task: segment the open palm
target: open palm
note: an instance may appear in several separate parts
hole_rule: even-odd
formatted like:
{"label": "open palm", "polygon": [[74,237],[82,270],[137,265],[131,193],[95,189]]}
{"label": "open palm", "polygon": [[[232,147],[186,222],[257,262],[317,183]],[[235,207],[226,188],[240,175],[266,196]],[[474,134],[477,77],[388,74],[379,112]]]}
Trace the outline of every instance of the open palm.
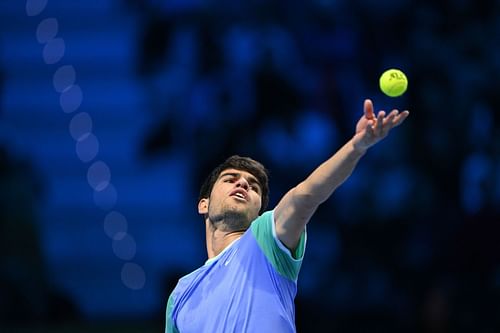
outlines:
{"label": "open palm", "polygon": [[364,114],[357,123],[356,128],[356,133],[353,139],[353,143],[356,150],[361,151],[365,151],[369,148],[388,135],[389,131],[393,128],[400,125],[409,115],[409,111],[406,110],[402,112],[396,109],[392,110],[388,115],[382,110],[378,112],[377,116],[375,116],[372,100],[366,99],[364,102]]}

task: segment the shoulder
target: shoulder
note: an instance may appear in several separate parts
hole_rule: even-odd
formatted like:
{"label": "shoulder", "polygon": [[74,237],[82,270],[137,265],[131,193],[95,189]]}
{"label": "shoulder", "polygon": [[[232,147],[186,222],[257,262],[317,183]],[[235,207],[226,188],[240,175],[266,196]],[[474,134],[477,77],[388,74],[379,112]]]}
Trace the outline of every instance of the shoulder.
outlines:
{"label": "shoulder", "polygon": [[264,253],[267,259],[278,272],[289,279],[293,280],[297,279],[300,268],[305,251],[305,247],[307,238],[305,230],[302,234],[296,250],[292,253],[278,238],[276,234],[274,216],[274,210],[271,210],[264,213],[252,222],[251,229],[251,233],[256,240],[263,253]]}

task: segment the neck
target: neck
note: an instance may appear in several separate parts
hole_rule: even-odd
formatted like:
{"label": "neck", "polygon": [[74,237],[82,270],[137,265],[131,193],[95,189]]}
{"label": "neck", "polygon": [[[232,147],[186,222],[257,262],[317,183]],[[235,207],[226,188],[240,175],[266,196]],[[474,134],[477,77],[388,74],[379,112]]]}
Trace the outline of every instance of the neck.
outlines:
{"label": "neck", "polygon": [[235,240],[239,239],[243,234],[246,230],[225,231],[217,228],[207,218],[206,223],[206,242],[208,258],[212,258],[216,256],[220,253],[229,245]]}

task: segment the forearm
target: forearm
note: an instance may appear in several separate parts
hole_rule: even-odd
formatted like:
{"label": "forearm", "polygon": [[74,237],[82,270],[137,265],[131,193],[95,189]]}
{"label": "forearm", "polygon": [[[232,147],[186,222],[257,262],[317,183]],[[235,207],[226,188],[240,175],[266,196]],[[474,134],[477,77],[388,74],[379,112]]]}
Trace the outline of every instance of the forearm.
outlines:
{"label": "forearm", "polygon": [[352,173],[360,159],[365,153],[365,151],[359,151],[354,148],[353,141],[351,139],[331,157],[317,168],[302,182],[294,189],[296,199],[303,201],[304,206],[315,207],[322,203],[330,197],[334,190],[344,182]]}

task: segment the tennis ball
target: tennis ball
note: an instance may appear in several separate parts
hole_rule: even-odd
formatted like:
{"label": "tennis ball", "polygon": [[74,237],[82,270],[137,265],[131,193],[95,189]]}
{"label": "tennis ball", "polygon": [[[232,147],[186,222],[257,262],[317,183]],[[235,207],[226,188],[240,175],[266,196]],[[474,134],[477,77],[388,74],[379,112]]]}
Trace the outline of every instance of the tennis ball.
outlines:
{"label": "tennis ball", "polygon": [[380,77],[379,81],[380,89],[387,95],[391,97],[396,97],[401,95],[407,90],[408,82],[406,75],[400,70],[396,69],[389,69],[384,72]]}

